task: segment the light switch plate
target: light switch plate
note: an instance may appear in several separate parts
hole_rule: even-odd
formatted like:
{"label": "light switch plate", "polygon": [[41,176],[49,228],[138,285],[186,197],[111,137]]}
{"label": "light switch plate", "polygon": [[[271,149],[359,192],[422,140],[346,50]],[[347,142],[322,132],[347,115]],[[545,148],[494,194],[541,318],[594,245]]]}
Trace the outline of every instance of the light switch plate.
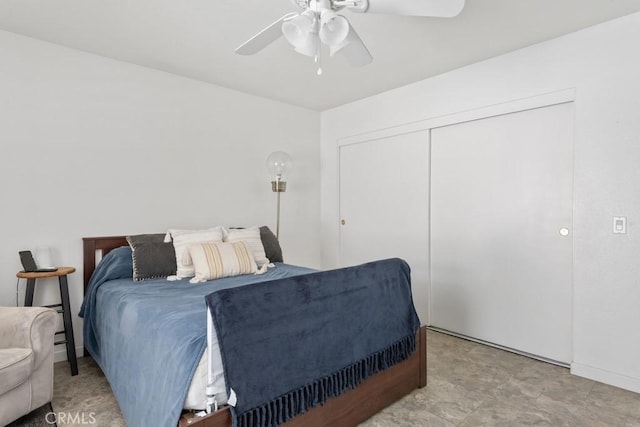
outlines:
{"label": "light switch plate", "polygon": [[613,233],[616,234],[626,234],[626,217],[622,216],[618,217],[613,217]]}

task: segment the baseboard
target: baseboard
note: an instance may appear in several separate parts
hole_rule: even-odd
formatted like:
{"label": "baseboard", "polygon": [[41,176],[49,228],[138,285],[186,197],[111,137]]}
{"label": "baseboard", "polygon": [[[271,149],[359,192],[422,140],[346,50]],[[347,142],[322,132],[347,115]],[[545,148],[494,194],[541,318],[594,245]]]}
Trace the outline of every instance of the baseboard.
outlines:
{"label": "baseboard", "polygon": [[[54,354],[54,363],[56,362],[67,361],[66,347],[64,345],[60,345],[55,347]],[[84,353],[84,349],[81,345],[80,347],[76,347],[76,352],[77,358],[83,357]]]}
{"label": "baseboard", "polygon": [[506,351],[544,362],[567,368],[571,366],[567,363],[526,352],[494,343],[476,338],[454,332],[444,329],[432,326],[427,326],[428,329],[445,334],[491,347]]}
{"label": "baseboard", "polygon": [[640,393],[640,378],[631,377],[582,364],[573,362],[570,369],[571,373],[575,375],[590,379],[610,385],[638,393]]}

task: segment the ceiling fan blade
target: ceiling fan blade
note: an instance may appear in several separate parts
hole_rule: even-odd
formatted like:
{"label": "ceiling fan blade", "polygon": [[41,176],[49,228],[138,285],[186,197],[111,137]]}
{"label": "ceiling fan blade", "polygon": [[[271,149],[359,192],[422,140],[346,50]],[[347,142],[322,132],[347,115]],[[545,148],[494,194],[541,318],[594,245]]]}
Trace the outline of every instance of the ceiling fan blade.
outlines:
{"label": "ceiling fan blade", "polygon": [[369,64],[373,61],[373,57],[351,25],[349,23],[349,32],[344,42],[340,45],[331,47],[330,52],[331,56],[338,53],[342,54],[353,67],[361,67]]}
{"label": "ceiling fan blade", "polygon": [[298,13],[293,12],[285,15],[264,29],[248,40],[236,49],[235,52],[242,55],[251,55],[260,51],[283,35],[282,30],[282,24],[287,21],[298,15]]}
{"label": "ceiling fan blade", "polygon": [[459,14],[465,6],[465,0],[361,0],[358,5],[349,9],[357,12],[376,13],[406,15],[413,16],[436,17],[453,17]]}

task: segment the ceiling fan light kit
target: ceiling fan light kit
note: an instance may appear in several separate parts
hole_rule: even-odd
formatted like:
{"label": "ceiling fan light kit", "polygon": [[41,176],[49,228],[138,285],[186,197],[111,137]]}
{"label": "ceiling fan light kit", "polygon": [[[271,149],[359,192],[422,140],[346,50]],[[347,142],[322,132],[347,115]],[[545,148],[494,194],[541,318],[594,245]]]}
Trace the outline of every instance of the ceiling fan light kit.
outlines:
{"label": "ceiling fan light kit", "polygon": [[321,15],[319,35],[321,41],[325,44],[332,47],[341,44],[346,40],[350,30],[350,26],[348,20],[344,17],[330,10],[324,10]]}
{"label": "ceiling fan light kit", "polygon": [[346,17],[337,13],[344,9],[362,13],[378,13],[416,16],[453,17],[459,14],[464,6],[466,0],[290,0],[303,11],[299,13],[294,12],[285,15],[257,34],[235,50],[237,54],[250,55],[257,53],[282,36],[290,43],[296,52],[312,57],[318,65],[318,75],[322,74],[321,63],[322,44],[327,45],[331,56],[340,53],[353,67],[362,67],[372,62],[372,56]]}
{"label": "ceiling fan light kit", "polygon": [[312,32],[315,22],[315,17],[313,13],[309,11],[306,11],[288,20],[285,20],[282,25],[282,32],[288,42],[294,46],[296,46],[303,42],[308,33]]}
{"label": "ceiling fan light kit", "polygon": [[315,56],[317,49],[317,39],[318,35],[316,17],[311,11],[307,11],[289,20],[285,21],[282,25],[282,32],[286,39],[294,48],[298,52],[307,56]]}

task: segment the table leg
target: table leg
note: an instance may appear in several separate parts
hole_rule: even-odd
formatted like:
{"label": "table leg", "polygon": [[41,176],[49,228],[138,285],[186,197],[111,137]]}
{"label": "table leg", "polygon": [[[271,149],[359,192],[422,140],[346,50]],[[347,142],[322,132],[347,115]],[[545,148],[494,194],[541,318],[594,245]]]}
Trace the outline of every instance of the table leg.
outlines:
{"label": "table leg", "polygon": [[77,362],[74,337],[73,332],[70,303],[68,291],[67,275],[63,275],[59,277],[60,292],[62,303],[65,334],[67,353],[67,358],[70,364],[72,377],[78,374]]}
{"label": "table leg", "polygon": [[27,284],[25,294],[25,301],[24,305],[27,306],[32,306],[33,304],[34,293],[35,287],[35,280],[37,279],[29,278],[31,279],[27,279]]}

